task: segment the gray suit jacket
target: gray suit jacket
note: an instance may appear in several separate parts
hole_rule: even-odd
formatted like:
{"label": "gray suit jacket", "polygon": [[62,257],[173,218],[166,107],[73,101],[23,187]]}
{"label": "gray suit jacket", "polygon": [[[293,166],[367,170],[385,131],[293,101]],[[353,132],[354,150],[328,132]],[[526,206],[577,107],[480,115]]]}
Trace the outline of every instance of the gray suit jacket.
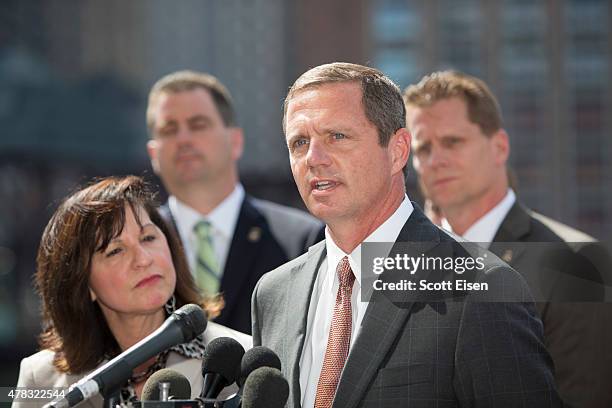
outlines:
{"label": "gray suit jacket", "polygon": [[[58,372],[53,365],[54,352],[48,350],[43,350],[22,360],[17,387],[38,388],[48,388],[55,387],[62,388],[70,386],[89,373],[85,373],[77,375]],[[192,397],[199,396],[202,387],[203,379],[201,369],[202,361],[197,359],[189,359],[171,351],[168,357],[166,367],[183,374],[191,383]],[[252,337],[212,322],[208,322],[203,341],[207,344],[216,337],[232,337],[241,343],[245,349],[252,348]],[[89,408],[101,408],[103,404],[103,399],[99,394],[88,400],[82,402],[78,407]],[[16,402],[12,403],[12,408],[27,408],[40,407],[49,401],[42,402]],[[227,387],[219,397],[228,396],[237,390],[235,387]]]}
{"label": "gray suit jacket", "polygon": [[[567,279],[556,282],[552,290],[544,299],[553,301],[537,303],[537,307],[544,325],[544,336],[545,344],[553,359],[555,368],[555,377],[561,396],[569,406],[581,408],[599,408],[612,407],[612,303],[597,303],[604,299],[604,282],[610,284],[608,274],[612,272],[609,258],[605,248],[591,237],[570,227],[531,211],[518,202],[511,208],[500,227],[489,250],[501,257],[526,278],[528,282],[541,277],[538,273],[532,274],[535,265],[541,270],[543,264],[552,270],[561,270]],[[555,259],[548,260],[534,259],[528,244],[546,242],[560,243]],[[570,302],[571,298],[579,301]],[[585,300],[591,302],[577,302]]]}
{"label": "gray suit jacket", "polygon": [[[553,381],[550,358],[542,342],[542,326],[532,303],[473,302],[452,300],[434,301],[406,299],[403,303],[380,296],[369,304],[358,335],[353,344],[340,379],[333,406],[345,408],[364,407],[560,407],[561,403]],[[259,281],[253,296],[253,345],[266,345],[278,354],[282,363],[282,370],[290,385],[289,407],[300,407],[299,363],[304,343],[310,299],[319,266],[325,257],[325,243],[312,246],[308,253],[267,274]],[[415,204],[415,209],[399,235],[398,242],[421,242],[425,251],[454,240],[428,221]],[[484,272],[478,278],[494,287],[502,284],[509,294],[528,293],[525,283],[516,272],[491,254]]]}

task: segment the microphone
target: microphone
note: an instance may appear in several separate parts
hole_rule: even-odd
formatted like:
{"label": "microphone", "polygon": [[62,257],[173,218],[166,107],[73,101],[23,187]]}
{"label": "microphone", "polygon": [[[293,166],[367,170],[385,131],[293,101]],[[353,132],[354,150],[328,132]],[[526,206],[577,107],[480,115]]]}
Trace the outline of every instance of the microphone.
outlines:
{"label": "microphone", "polygon": [[202,365],[202,374],[204,378],[203,388],[200,395],[201,398],[210,399],[216,398],[224,387],[233,383],[236,379],[237,369],[245,352],[241,344],[233,338],[225,337],[219,337],[211,341],[205,348]]}
{"label": "microphone", "polygon": [[244,388],[241,403],[241,408],[283,408],[289,396],[289,384],[278,369],[271,367],[261,367],[254,370],[247,378],[244,384]]}
{"label": "microphone", "polygon": [[281,370],[281,361],[274,351],[264,346],[256,346],[245,352],[240,364],[240,373],[236,382],[239,387],[243,387],[246,380],[251,373],[258,368],[263,367],[271,367]]}
{"label": "microphone", "polygon": [[151,375],[144,385],[141,397],[141,401],[157,401],[164,400],[161,396],[159,385],[161,383],[170,383],[168,399],[183,400],[189,400],[191,396],[191,387],[187,378],[182,374],[171,369],[164,368]]}
{"label": "microphone", "polygon": [[[237,385],[240,387],[237,393],[225,400],[207,399],[200,399],[201,404],[201,408],[211,408],[215,407],[232,408],[241,408],[241,401],[246,379],[257,369],[261,367],[271,367],[280,370],[281,366],[281,361],[274,351],[264,346],[255,346],[244,353],[235,375]],[[251,392],[252,394],[255,386],[251,385]]]}
{"label": "microphone", "polygon": [[122,353],[71,386],[69,392],[63,397],[59,397],[44,406],[47,408],[60,408],[71,407],[98,394],[106,397],[117,390],[131,375],[133,369],[155,355],[175,345],[191,341],[205,330],[207,323],[206,315],[200,307],[194,304],[187,304],[176,311],[154,332]]}

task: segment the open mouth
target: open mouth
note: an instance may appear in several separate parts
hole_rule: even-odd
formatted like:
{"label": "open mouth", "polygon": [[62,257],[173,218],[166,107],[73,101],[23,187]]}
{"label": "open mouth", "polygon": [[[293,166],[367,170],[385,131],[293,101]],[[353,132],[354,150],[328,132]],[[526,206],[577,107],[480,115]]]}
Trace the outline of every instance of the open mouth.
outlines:
{"label": "open mouth", "polygon": [[313,188],[314,190],[325,191],[330,189],[336,186],[337,183],[330,181],[317,181],[316,183],[315,181]]}
{"label": "open mouth", "polygon": [[339,182],[327,179],[315,179],[310,181],[310,186],[313,193],[322,193],[327,192],[333,189],[340,184]]}

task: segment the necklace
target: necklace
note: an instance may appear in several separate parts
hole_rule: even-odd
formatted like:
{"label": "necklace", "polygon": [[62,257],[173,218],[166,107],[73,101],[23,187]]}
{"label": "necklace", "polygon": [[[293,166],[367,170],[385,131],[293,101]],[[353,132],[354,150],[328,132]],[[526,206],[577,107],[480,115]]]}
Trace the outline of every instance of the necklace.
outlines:
{"label": "necklace", "polygon": [[154,362],[145,370],[141,372],[133,374],[128,381],[128,385],[132,385],[137,384],[147,379],[150,375],[159,370],[165,367],[169,351],[166,351],[159,354]]}

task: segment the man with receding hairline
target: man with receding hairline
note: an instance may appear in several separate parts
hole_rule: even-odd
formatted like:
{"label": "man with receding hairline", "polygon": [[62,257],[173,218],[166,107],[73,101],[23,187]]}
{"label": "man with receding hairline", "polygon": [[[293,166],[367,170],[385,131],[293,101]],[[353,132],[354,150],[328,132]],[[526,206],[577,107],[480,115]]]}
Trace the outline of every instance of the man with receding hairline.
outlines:
{"label": "man with receding hairline", "polygon": [[310,212],[326,223],[325,241],[311,247],[307,253],[267,274],[258,283],[253,296],[253,344],[268,346],[278,354],[290,386],[288,407],[329,408],[420,406],[425,407],[560,407],[560,402],[553,381],[549,357],[542,343],[541,323],[529,298],[525,284],[518,274],[494,257],[484,262],[485,271],[476,275],[478,280],[496,286],[503,280],[505,293],[517,295],[518,302],[479,302],[469,294],[465,299],[439,298],[434,303],[407,293],[371,293],[369,269],[361,263],[362,243],[392,243],[390,259],[403,243],[415,243],[427,253],[457,244],[450,236],[432,224],[406,196],[404,172],[410,151],[411,138],[405,126],[405,110],[400,91],[394,83],[376,69],[350,63],[334,63],[315,67],[296,79],[286,98],[284,108],[284,128],[292,172],[300,194]]}

